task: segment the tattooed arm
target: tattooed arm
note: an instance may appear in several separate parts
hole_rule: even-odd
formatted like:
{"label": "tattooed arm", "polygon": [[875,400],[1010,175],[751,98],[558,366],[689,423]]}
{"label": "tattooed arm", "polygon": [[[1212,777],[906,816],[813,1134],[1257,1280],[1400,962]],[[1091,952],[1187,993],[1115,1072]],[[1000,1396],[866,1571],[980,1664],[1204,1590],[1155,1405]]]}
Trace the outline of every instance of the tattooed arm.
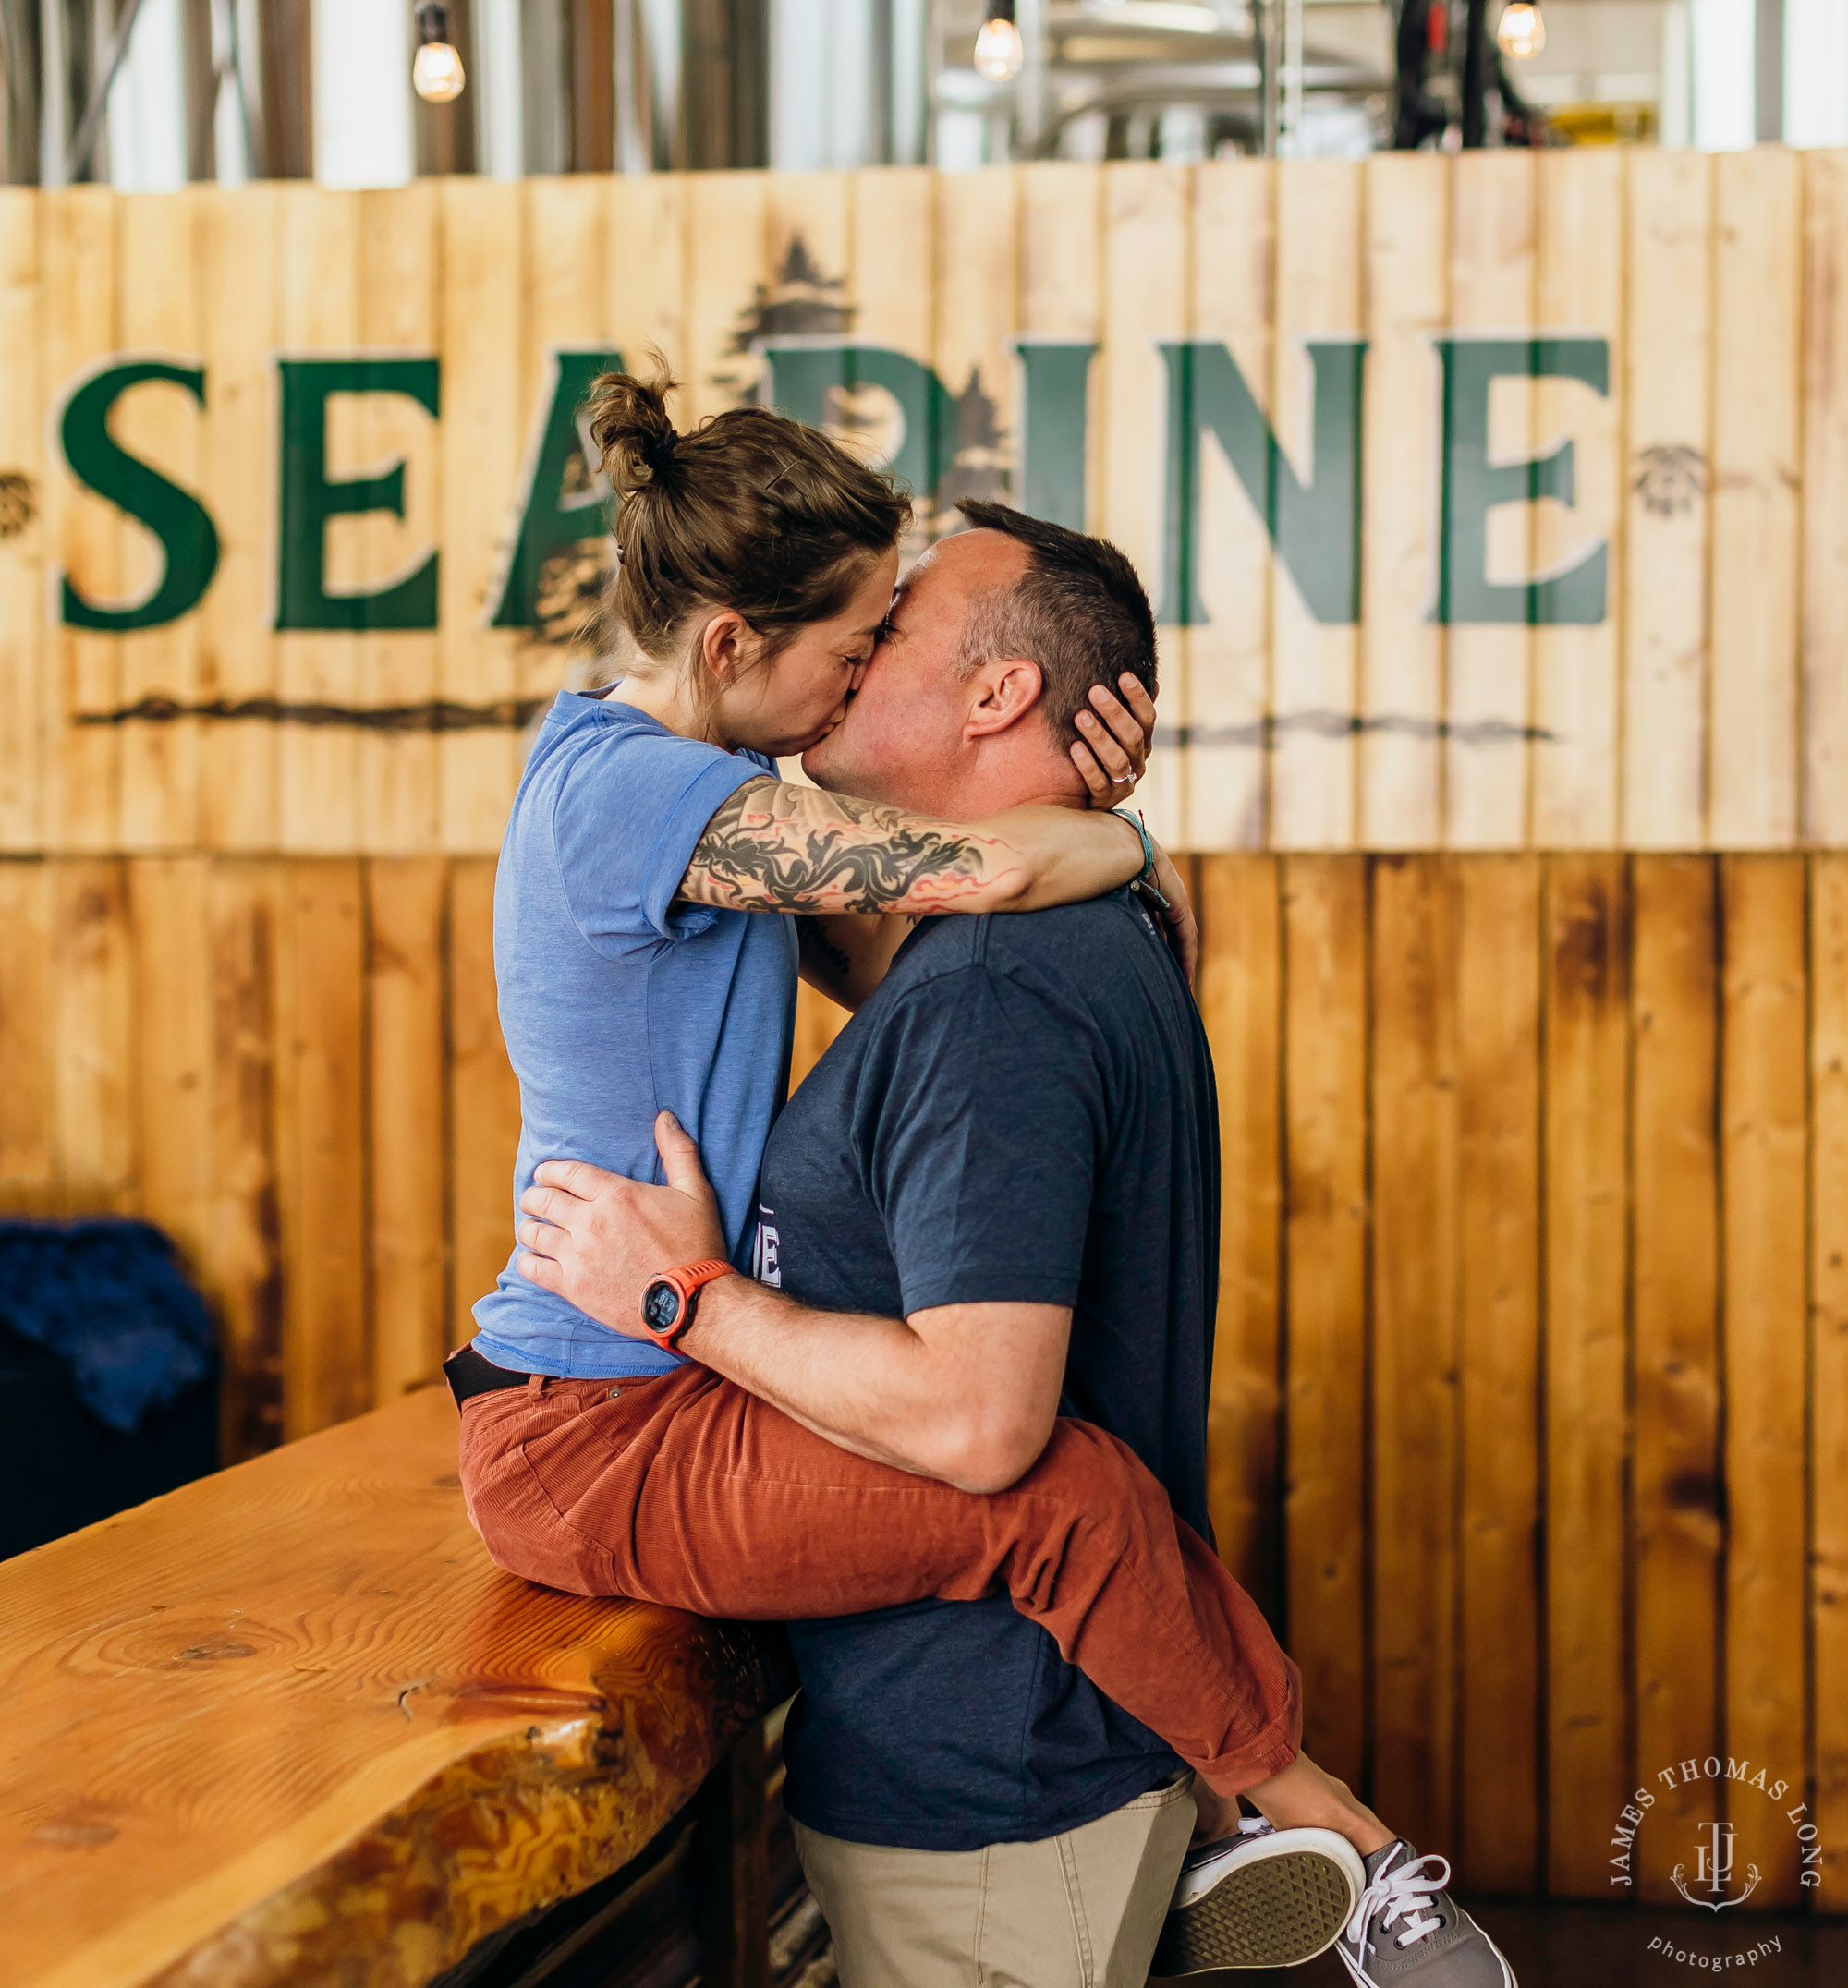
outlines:
{"label": "tattooed arm", "polygon": [[713,816],[697,846],[677,894],[685,900],[720,907],[789,913],[909,915],[1030,910],[1095,896],[1128,881],[1143,868],[1141,845],[1133,826],[1112,815],[1043,806],[1019,807],[971,823],[955,822],[766,778],[741,786]]}
{"label": "tattooed arm", "polygon": [[853,1013],[878,987],[897,950],[915,926],[916,918],[841,913],[828,915],[800,915],[797,918],[801,977],[827,998]]}

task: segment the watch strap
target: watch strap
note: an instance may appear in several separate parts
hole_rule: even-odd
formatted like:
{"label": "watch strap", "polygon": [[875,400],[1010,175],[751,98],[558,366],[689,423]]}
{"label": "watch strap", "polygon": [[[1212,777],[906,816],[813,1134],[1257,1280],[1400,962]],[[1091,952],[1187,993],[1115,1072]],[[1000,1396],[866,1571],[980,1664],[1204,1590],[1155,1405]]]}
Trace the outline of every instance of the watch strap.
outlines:
{"label": "watch strap", "polygon": [[[722,1259],[706,1259],[661,1272],[644,1288],[641,1319],[643,1332],[658,1345],[670,1350],[692,1322],[696,1294],[702,1287],[727,1274],[736,1274],[735,1266]],[[647,1315],[647,1293],[664,1281],[680,1293],[681,1308],[672,1327],[663,1330],[652,1326]]]}
{"label": "watch strap", "polygon": [[685,1293],[689,1296],[699,1288],[722,1276],[733,1273],[736,1267],[726,1260],[708,1259],[682,1267],[666,1274],[678,1283]]}

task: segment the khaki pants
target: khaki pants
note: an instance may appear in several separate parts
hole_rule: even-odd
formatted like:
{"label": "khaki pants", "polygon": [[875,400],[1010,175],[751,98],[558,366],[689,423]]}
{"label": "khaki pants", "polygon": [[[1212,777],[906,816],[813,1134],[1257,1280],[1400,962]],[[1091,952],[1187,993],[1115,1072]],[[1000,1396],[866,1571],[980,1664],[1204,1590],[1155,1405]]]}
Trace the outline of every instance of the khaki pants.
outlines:
{"label": "khaki pants", "polygon": [[1042,1841],[1003,1843],[964,1853],[857,1846],[793,1824],[808,1882],[830,1924],[842,1988],[1142,1988],[1195,1823],[1191,1774],[1185,1774],[1086,1826]]}

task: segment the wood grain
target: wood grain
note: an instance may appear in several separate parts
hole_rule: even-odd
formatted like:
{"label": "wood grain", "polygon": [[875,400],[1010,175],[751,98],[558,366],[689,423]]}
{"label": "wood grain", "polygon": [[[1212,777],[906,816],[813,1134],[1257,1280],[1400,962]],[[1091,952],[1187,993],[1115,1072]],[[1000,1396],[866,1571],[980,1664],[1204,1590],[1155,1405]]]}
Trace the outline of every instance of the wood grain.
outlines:
{"label": "wood grain", "polygon": [[1523,1895],[1538,1879],[1543,1659],[1538,1582],[1540,1511],[1541,859],[1525,855],[1455,862],[1457,985],[1457,1308],[1460,1321],[1461,1428],[1459,1436],[1458,1751],[1456,1847],[1467,1885],[1484,1892]]}
{"label": "wood grain", "polygon": [[[1723,999],[1720,1120],[1722,1196],[1724,1447],[1728,1515],[1725,1565],[1725,1730],[1728,1750],[1801,1788],[1805,1779],[1805,1630],[1807,1267],[1805,1199],[1806,1094],[1806,879],[1802,859],[1780,856],[1749,866],[1722,860]],[[1728,1806],[1741,1860],[1764,1873],[1765,1903],[1794,1904],[1799,1898],[1797,1837],[1778,1807],[1735,1791]]]}
{"label": "wood grain", "polygon": [[[1062,161],[1033,164],[1017,169],[1020,324],[1023,334],[1096,343],[1101,329],[1100,262],[1102,245],[1100,218],[1104,175],[1099,166]],[[1089,382],[1084,517],[1091,520],[1098,509],[1099,432],[1095,408],[1098,388],[1095,360]]]}
{"label": "wood grain", "polygon": [[[1103,200],[1103,348],[1094,368],[1100,375],[1099,437],[1102,456],[1102,505],[1095,529],[1119,546],[1147,577],[1158,572],[1162,438],[1165,427],[1165,383],[1153,361],[1153,341],[1187,331],[1190,180],[1186,168],[1136,161],[1105,175]],[[1164,743],[1155,747],[1137,799],[1158,840],[1181,847],[1187,807],[1185,755]],[[1176,626],[1157,630],[1162,721],[1167,727],[1190,723],[1185,632]]]}
{"label": "wood grain", "polygon": [[[207,404],[203,426],[204,478],[220,541],[220,567],[200,610],[200,691],[233,705],[277,694],[279,660],[274,633],[276,465],[273,458],[276,393],[274,354],[279,342],[280,190],[274,183],[235,190],[201,189],[199,244],[201,355],[207,370]],[[200,745],[201,836],[207,848],[252,852],[278,848],[280,727],[243,721],[202,724]]]}
{"label": "wood grain", "polygon": [[[1731,856],[1720,899],[1711,857],[1495,855],[1378,859],[1247,853],[1196,865],[1207,952],[1199,996],[1216,1059],[1222,1121],[1222,1255],[1209,1473],[1221,1547],[1284,1630],[1309,1679],[1310,1751],[1354,1779],[1375,1759],[1374,1795],[1395,1823],[1444,1744],[1454,1744],[1453,1844],[1471,1886],[1518,1893],[1541,1861],[1555,1891],[1608,1896],[1607,1846],[1583,1824],[1649,1773],[1711,1743],[1813,1782],[1824,1845],[1848,1804],[1842,1508],[1848,1176],[1848,887],[1836,856]],[[487,859],[151,855],[0,860],[0,1212],[147,1211],[179,1235],[221,1326],[228,1457],[427,1375],[507,1257],[517,1095],[495,1024]],[[1441,1699],[1441,1594],[1418,1641],[1404,1597],[1447,1550],[1454,1569],[1453,1714],[1424,1735],[1406,1706]],[[1461,1394],[1455,1431],[1408,1425],[1401,1400]],[[1686,1850],[1660,1829],[1642,1834],[1645,1888]],[[805,993],[796,1068],[840,1019]]]}
{"label": "wood grain", "polygon": [[1814,1520],[1811,1633],[1813,1639],[1815,1727],[1814,1808],[1822,1850],[1822,1901],[1836,1898],[1848,1870],[1848,858],[1832,854],[1813,859],[1810,882],[1811,1027],[1809,1059],[1811,1095],[1811,1469]]}
{"label": "wood grain", "polygon": [[1627,407],[1625,583],[1622,598],[1623,660],[1622,840],[1638,849],[1700,847],[1705,841],[1708,779],[1708,599],[1686,576],[1706,561],[1711,489],[1709,395],[1712,297],[1712,162],[1698,151],[1637,151],[1629,156],[1628,273],[1623,367]]}
{"label": "wood grain", "polygon": [[[278,190],[278,333],[286,350],[354,351],[361,340],[360,194],[297,182]],[[279,728],[277,847],[300,854],[334,854],[360,848],[360,732],[353,725],[296,723]],[[285,701],[353,707],[360,703],[359,644],[354,634],[288,630],[275,635],[278,687]],[[364,576],[359,558],[371,520],[345,517],[327,521],[323,537],[327,585],[334,588],[356,588]],[[353,476],[364,464],[352,395],[325,403],[326,472],[330,479]]]}
{"label": "wood grain", "polygon": [[[518,632],[486,626],[488,591],[512,551],[524,453],[545,411],[533,404],[520,369],[521,288],[507,278],[522,267],[526,235],[521,187],[457,177],[442,183],[443,446],[451,472],[442,484],[439,677],[443,697],[464,706],[493,706],[517,695]],[[486,726],[452,734],[444,743],[439,806],[441,847],[452,853],[490,853],[497,846],[517,779],[518,761],[505,730]]]}
{"label": "wood grain", "polygon": [[437,1378],[445,1351],[446,1213],[444,1204],[445,1092],[444,971],[446,955],[447,865],[442,857],[378,859],[365,875],[367,987],[366,1047],[367,1177],[372,1398],[381,1403]]}
{"label": "wood grain", "polygon": [[1283,927],[1277,863],[1265,855],[1237,855],[1199,858],[1195,901],[1204,940],[1197,994],[1216,1071],[1221,1139],[1220,1282],[1209,1412],[1209,1505],[1220,1556],[1270,1618],[1281,1619],[1283,1376]]}
{"label": "wood grain", "polygon": [[359,865],[351,859],[289,863],[284,867],[279,955],[278,1168],[285,1286],[283,1346],[285,1435],[293,1437],[327,1426],[372,1404],[365,1279],[364,916]]}
{"label": "wood grain", "polygon": [[1795,833],[1798,796],[1799,478],[1802,465],[1800,417],[1802,257],[1800,154],[1768,147],[1716,157],[1712,418],[1710,843],[1720,849],[1788,847]]}
{"label": "wood grain", "polygon": [[42,521],[46,451],[41,330],[43,305],[41,261],[42,210],[35,196],[22,188],[0,189],[0,346],[9,357],[0,379],[0,455],[30,493],[34,513],[0,550],[0,851],[29,852],[46,847],[50,724],[55,705],[46,663],[45,530]]}
{"label": "wood grain", "polygon": [[[1444,769],[1444,842],[1457,849],[1516,848],[1529,844],[1533,752],[1525,736],[1532,722],[1531,631],[1523,625],[1457,624],[1449,628],[1446,639],[1446,718],[1450,726]],[[1451,164],[1451,327],[1456,333],[1491,334],[1535,322],[1537,266],[1537,156],[1518,150],[1463,153]],[[1490,448],[1502,455],[1529,454],[1532,438],[1532,391],[1517,382],[1503,382],[1495,400],[1497,410],[1512,410],[1505,421],[1491,419]],[[1467,727],[1487,724],[1503,728],[1493,736],[1472,735]],[[1493,579],[1515,578],[1517,573],[1491,572]]]}
{"label": "wood grain", "polygon": [[210,966],[212,1238],[201,1269],[217,1315],[225,1369],[221,1398],[221,1455],[231,1463],[276,1446],[284,1433],[284,1244],[281,1181],[283,1018],[281,1013],[286,881],[282,864],[231,858],[214,862],[209,887],[208,938]]}
{"label": "wood grain", "polygon": [[734,348],[741,320],[752,302],[753,285],[769,278],[765,179],[760,175],[729,172],[701,172],[687,179],[688,275],[686,348],[680,376],[683,390],[675,418],[684,430],[736,403],[741,386],[749,385],[748,359]]}
{"label": "wood grain", "polygon": [[[441,326],[440,185],[426,181],[361,193],[359,216],[359,344],[363,349],[415,355],[437,350]],[[406,516],[402,521],[380,512],[365,519],[357,531],[370,581],[412,567],[442,536],[443,426],[406,395],[374,395],[358,425],[364,439],[355,453],[361,464],[402,459],[406,473]],[[358,844],[370,852],[404,855],[439,846],[439,736],[430,730],[374,731],[359,737]],[[439,636],[434,631],[370,631],[358,641],[361,702],[416,707],[439,694]]]}
{"label": "wood grain", "polygon": [[[1190,479],[1198,508],[1198,559],[1190,565],[1208,619],[1185,631],[1188,674],[1188,846],[1204,851],[1263,849],[1269,842],[1271,759],[1263,720],[1273,707],[1271,628],[1275,568],[1265,515],[1238,480],[1222,443],[1202,434]],[[1261,160],[1228,160],[1200,166],[1195,176],[1189,329],[1196,339],[1220,342],[1267,409],[1270,400],[1276,266],[1276,166]]]}
{"label": "wood grain", "polygon": [[[200,351],[199,276],[195,248],[202,209],[194,198],[140,195],[124,201],[118,233],[117,333],[125,350],[188,356]],[[124,724],[118,741],[120,794],[119,841],[123,849],[194,849],[200,844],[200,720],[184,716],[169,722]],[[202,488],[203,447],[201,407],[183,387],[151,382],[123,395],[112,416],[111,430],[122,445],[189,492]],[[194,705],[199,696],[199,619],[191,613],[176,622],[116,638],[119,699],[128,706],[152,696]],[[125,524],[121,580],[124,596],[138,599],[157,580],[163,557],[150,533]]]}
{"label": "wood grain", "polygon": [[1435,854],[1380,857],[1372,864],[1370,1117],[1373,1131],[1371,1287],[1372,1348],[1368,1420],[1373,1433],[1368,1558],[1372,1572],[1371,1737],[1375,1786],[1392,1805],[1392,1827],[1424,1849],[1449,1855],[1454,1844],[1453,1804],[1458,1410],[1456,921],[1450,867]]}
{"label": "wood grain", "polygon": [[1600,854],[1554,857],[1548,870],[1544,1140],[1546,1230],[1543,1264],[1549,1840],[1548,1884],[1574,1896],[1607,1889],[1606,1844],[1583,1818],[1616,1816],[1634,1785],[1624,1629],[1626,1555],[1622,1529],[1626,1440],[1628,1050],[1632,930],[1627,876],[1622,856]]}
{"label": "wood grain", "polygon": [[[589,661],[580,645],[482,624],[523,497],[522,460],[548,395],[547,347],[561,341],[663,346],[684,382],[684,424],[736,405],[760,383],[750,340],[797,232],[842,291],[852,335],[931,363],[957,393],[977,365],[1011,438],[983,467],[1007,472],[1017,429],[1012,331],[1094,337],[1088,514],[1155,579],[1164,531],[1165,368],[1154,345],[1187,333],[1227,343],[1297,468],[1304,467],[1307,338],[1366,332],[1360,623],[1310,622],[1253,505],[1214,444],[1195,479],[1205,623],[1162,629],[1164,733],[1145,805],[1173,847],[1792,848],[1848,840],[1848,700],[1837,635],[1847,580],[1848,351],[1840,290],[1848,153],[1763,148],[1719,158],[1675,151],[1381,154],[1370,160],[1054,163],[950,176],[915,168],[831,174],[575,175],[505,184],[465,176],[360,195],[290,182],[121,197],[103,187],[8,190],[0,227],[0,336],[11,357],[0,404],[0,848],[16,853],[492,854],[524,758],[518,711]],[[1609,612],[1591,627],[1437,623],[1442,413],[1430,337],[1442,331],[1506,338],[1546,330],[1611,341],[1611,393],[1556,379],[1497,383],[1491,448],[1502,459],[1573,442],[1574,500],[1497,507],[1495,576],[1571,564],[1595,536],[1609,542]],[[275,633],[277,355],[433,350],[443,361],[442,420],[389,394],[332,407],[334,476],[406,453],[410,515],[334,518],[330,569],[351,581],[432,540],[442,553],[438,630]],[[222,543],[219,572],[196,612],[126,636],[65,628],[44,608],[59,564],[96,600],[126,600],[147,573],[148,534],[70,477],[48,438],[83,369],[137,348],[201,361],[207,403],[157,383],[126,394],[116,418],[124,442],[206,502]],[[264,713],[274,698],[298,706],[433,708],[432,730]],[[159,720],[96,722],[147,696],[180,707]]]}
{"label": "wood grain", "polygon": [[1708,1756],[1720,1745],[1719,1171],[1718,1147],[1719,913],[1717,869],[1709,857],[1654,856],[1635,862],[1635,952],[1634,988],[1634,1258],[1635,1695],[1638,1771],[1658,1799],[1635,1849],[1637,1896],[1672,1903],[1672,1868],[1684,1860],[1688,1832],[1710,1817],[1712,1798],[1705,1782],[1661,1786],[1649,1777],[1669,1763]]}
{"label": "wood grain", "polygon": [[213,1109],[209,921],[210,858],[193,855],[140,859],[127,866],[136,1043],[136,1116],[140,1128],[139,1210],[175,1240],[194,1277],[201,1277],[214,1242],[211,1124]]}
{"label": "wood grain", "polygon": [[[608,238],[608,179],[579,174],[524,182],[526,275],[521,301],[521,405],[538,413],[553,386],[552,351],[569,347],[599,349],[609,345],[604,317],[609,293],[602,260]],[[577,668],[580,673],[595,649],[594,636],[583,631],[587,614],[574,613],[548,631],[549,639],[528,638],[516,649],[517,694],[527,705],[544,708]],[[609,530],[607,510],[592,507],[583,515],[584,536],[594,540]],[[510,749],[512,777],[516,782],[524,763],[526,741],[517,733],[501,734]]]}
{"label": "wood grain", "polygon": [[1363,864],[1332,856],[1301,855],[1283,863],[1286,1330],[1285,1528],[1286,1642],[1304,1677],[1305,1750],[1330,1772],[1357,1783],[1363,1764],[1367,1680],[1364,1662],[1366,1348],[1368,1195],[1366,984],[1367,879]]}
{"label": "wood grain", "polygon": [[55,995],[53,974],[55,867],[43,861],[0,860],[0,928],[8,938],[0,948],[0,1212],[10,1214],[48,1212],[56,1200],[59,1143],[55,1114]]}
{"label": "wood grain", "polygon": [[[1535,572],[1568,570],[1583,558],[1590,542],[1603,541],[1608,590],[1603,617],[1596,625],[1550,625],[1534,630],[1534,722],[1546,738],[1535,746],[1531,842],[1540,848],[1609,848],[1618,842],[1621,602],[1623,597],[1623,370],[1613,362],[1602,396],[1577,381],[1542,380],[1535,387],[1535,442],[1543,448],[1561,433],[1571,438],[1574,453],[1573,503],[1537,504],[1531,529]],[[1537,321],[1554,335],[1602,337],[1614,362],[1623,350],[1625,153],[1613,146],[1543,154],[1538,193]]]}
{"label": "wood grain", "polygon": [[1360,708],[1363,718],[1392,721],[1392,726],[1365,733],[1359,744],[1359,839],[1369,848],[1432,848],[1442,842],[1442,752],[1438,725],[1443,716],[1446,634],[1431,614],[1440,513],[1440,456],[1429,442],[1442,416],[1430,341],[1449,316],[1450,176],[1425,156],[1382,152],[1367,161],[1364,251],[1368,346],[1364,408]]}
{"label": "wood grain", "polygon": [[124,867],[119,860],[98,857],[63,862],[53,872],[55,916],[52,948],[54,1035],[53,1078],[61,1198],[69,1212],[131,1212],[139,1197],[139,1115],[136,1106],[133,958]]}
{"label": "wood grain", "polygon": [[0,1908],[6,1919],[9,1979],[24,1988],[172,1988],[209,1981],[227,1988],[360,1978],[382,1988],[418,1988],[492,1930],[613,1873],[666,1823],[780,1683],[769,1645],[749,1633],[616,1600],[584,1600],[530,1585],[493,1569],[468,1525],[455,1476],[456,1413],[445,1390],[432,1389],[17,1559],[0,1570],[0,1669],[11,1714],[0,1737]]}
{"label": "wood grain", "polygon": [[[1313,617],[1295,580],[1279,568],[1270,600],[1274,711],[1282,719],[1321,713],[1319,725],[1279,731],[1270,779],[1272,844],[1280,848],[1340,849],[1355,845],[1358,759],[1352,721],[1357,709],[1358,631],[1350,622],[1319,623]],[[1269,414],[1279,444],[1306,483],[1313,478],[1313,375],[1302,345],[1307,337],[1352,337],[1361,332],[1362,169],[1356,161],[1319,160],[1279,178],[1276,196],[1275,326]]]}
{"label": "wood grain", "polygon": [[1802,719],[1805,744],[1803,775],[1803,830],[1805,840],[1830,847],[1848,842],[1848,659],[1841,635],[1848,621],[1848,153],[1814,152],[1804,155],[1805,282],[1804,294]]}
{"label": "wood grain", "polygon": [[[55,677],[45,825],[51,848],[103,852],[119,846],[120,731],[111,725],[79,725],[74,718],[112,710],[119,700],[119,638],[57,624],[49,631],[48,649]],[[116,348],[117,209],[109,191],[85,185],[43,197],[43,365],[46,386],[53,391]],[[57,568],[91,600],[114,603],[122,597],[122,515],[65,474],[47,477],[43,491],[48,547]]]}

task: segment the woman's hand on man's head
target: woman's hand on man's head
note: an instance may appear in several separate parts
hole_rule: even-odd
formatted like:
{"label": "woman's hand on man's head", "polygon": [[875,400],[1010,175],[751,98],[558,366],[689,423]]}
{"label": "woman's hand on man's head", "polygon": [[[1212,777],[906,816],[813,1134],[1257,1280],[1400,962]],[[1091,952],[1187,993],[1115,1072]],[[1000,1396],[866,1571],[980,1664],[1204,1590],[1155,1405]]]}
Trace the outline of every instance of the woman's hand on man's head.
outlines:
{"label": "woman's hand on man's head", "polygon": [[1125,672],[1119,679],[1122,699],[1106,687],[1096,685],[1089,693],[1090,707],[1076,713],[1076,722],[1082,735],[1068,750],[1089,791],[1094,805],[1108,808],[1125,802],[1146,771],[1156,724],[1155,706],[1143,684],[1132,673]]}

